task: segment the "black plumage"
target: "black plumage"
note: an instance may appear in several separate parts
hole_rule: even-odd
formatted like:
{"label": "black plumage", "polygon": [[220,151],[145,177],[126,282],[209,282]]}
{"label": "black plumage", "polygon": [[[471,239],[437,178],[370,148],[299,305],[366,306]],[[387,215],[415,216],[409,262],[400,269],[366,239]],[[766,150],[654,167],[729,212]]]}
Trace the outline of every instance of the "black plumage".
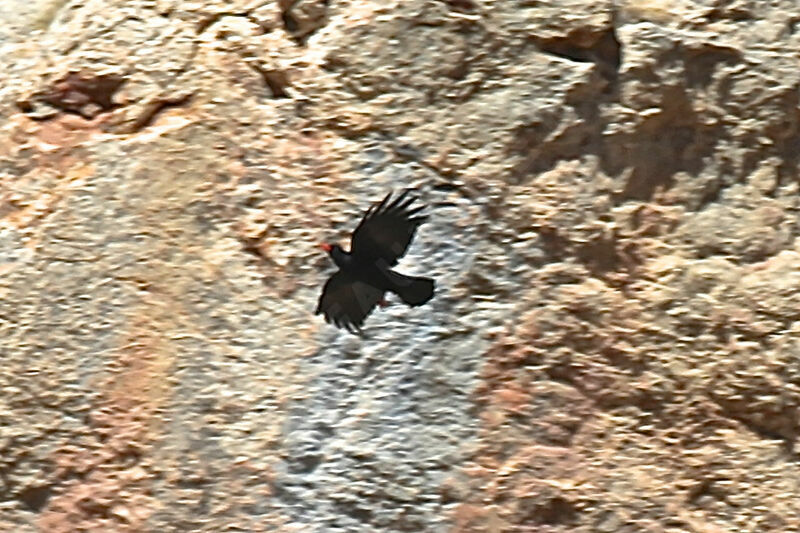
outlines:
{"label": "black plumage", "polygon": [[417,199],[411,190],[405,190],[393,200],[391,192],[381,201],[371,206],[351,236],[350,252],[346,252],[339,245],[321,244],[339,268],[325,284],[315,314],[323,313],[326,321],[354,333],[360,333],[363,322],[376,306],[383,303],[385,292],[396,293],[408,306],[419,306],[431,300],[434,290],[434,281],[430,278],[407,276],[391,270],[405,253],[419,226],[426,221],[427,216],[419,214],[425,206],[412,206]]}

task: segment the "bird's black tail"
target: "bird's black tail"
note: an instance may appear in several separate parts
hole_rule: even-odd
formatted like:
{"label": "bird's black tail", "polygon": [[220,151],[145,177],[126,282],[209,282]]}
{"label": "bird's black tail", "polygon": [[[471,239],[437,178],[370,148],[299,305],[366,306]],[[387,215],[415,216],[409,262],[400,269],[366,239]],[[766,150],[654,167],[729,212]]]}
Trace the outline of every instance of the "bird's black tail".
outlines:
{"label": "bird's black tail", "polygon": [[434,280],[429,278],[408,276],[393,271],[389,271],[389,277],[393,285],[390,290],[395,293],[409,306],[419,306],[424,304],[431,299],[434,293]]}

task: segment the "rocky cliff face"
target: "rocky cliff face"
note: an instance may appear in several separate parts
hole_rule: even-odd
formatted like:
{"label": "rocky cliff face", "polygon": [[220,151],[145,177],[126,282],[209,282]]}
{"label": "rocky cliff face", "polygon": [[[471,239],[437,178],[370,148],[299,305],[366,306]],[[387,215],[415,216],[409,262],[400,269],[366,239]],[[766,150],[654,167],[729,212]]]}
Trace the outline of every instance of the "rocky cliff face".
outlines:
{"label": "rocky cliff face", "polygon": [[[12,0],[0,16],[0,531],[597,532],[780,532],[800,530],[800,472],[795,444],[800,422],[800,102],[800,21],[794,1],[286,0],[128,1]],[[363,339],[333,329],[311,314],[331,265],[315,243],[347,237],[364,208],[389,190],[417,186],[431,214],[402,264],[405,272],[435,275],[439,294],[428,306],[411,310],[396,302],[369,318]]]}

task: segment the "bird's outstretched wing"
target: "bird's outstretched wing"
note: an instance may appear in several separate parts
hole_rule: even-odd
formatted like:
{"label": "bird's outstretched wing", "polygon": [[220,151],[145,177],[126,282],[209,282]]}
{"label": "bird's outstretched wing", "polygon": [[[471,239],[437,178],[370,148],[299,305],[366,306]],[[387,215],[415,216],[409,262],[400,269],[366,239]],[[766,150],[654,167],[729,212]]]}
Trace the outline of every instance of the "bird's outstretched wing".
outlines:
{"label": "bird's outstretched wing", "polygon": [[365,319],[382,299],[384,292],[354,278],[348,274],[340,270],[330,277],[323,289],[315,314],[323,313],[326,321],[353,333],[360,334],[362,325]]}
{"label": "bird's outstretched wing", "polygon": [[403,256],[411,241],[418,226],[426,220],[427,216],[416,216],[425,206],[410,207],[418,197],[408,194],[412,191],[408,188],[392,201],[391,192],[379,203],[373,204],[364,216],[352,235],[351,244],[351,252],[356,259],[363,262],[368,261],[383,263],[387,267],[396,265],[399,258]]}

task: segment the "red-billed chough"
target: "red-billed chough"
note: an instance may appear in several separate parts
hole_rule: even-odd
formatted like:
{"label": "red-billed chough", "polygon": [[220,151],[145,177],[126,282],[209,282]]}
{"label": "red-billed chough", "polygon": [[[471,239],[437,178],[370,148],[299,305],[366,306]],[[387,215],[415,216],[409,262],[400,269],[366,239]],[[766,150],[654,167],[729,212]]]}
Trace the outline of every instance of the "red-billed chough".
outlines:
{"label": "red-billed chough", "polygon": [[340,269],[325,283],[315,314],[323,313],[326,321],[354,333],[360,333],[364,320],[378,304],[384,305],[384,295],[386,291],[396,293],[408,306],[419,306],[431,300],[434,290],[434,280],[429,278],[406,276],[391,269],[405,253],[417,229],[428,217],[418,214],[424,207],[411,207],[417,198],[409,194],[412,190],[406,190],[393,200],[391,192],[380,202],[371,206],[353,233],[351,239],[350,252],[346,252],[337,244],[320,244]]}

